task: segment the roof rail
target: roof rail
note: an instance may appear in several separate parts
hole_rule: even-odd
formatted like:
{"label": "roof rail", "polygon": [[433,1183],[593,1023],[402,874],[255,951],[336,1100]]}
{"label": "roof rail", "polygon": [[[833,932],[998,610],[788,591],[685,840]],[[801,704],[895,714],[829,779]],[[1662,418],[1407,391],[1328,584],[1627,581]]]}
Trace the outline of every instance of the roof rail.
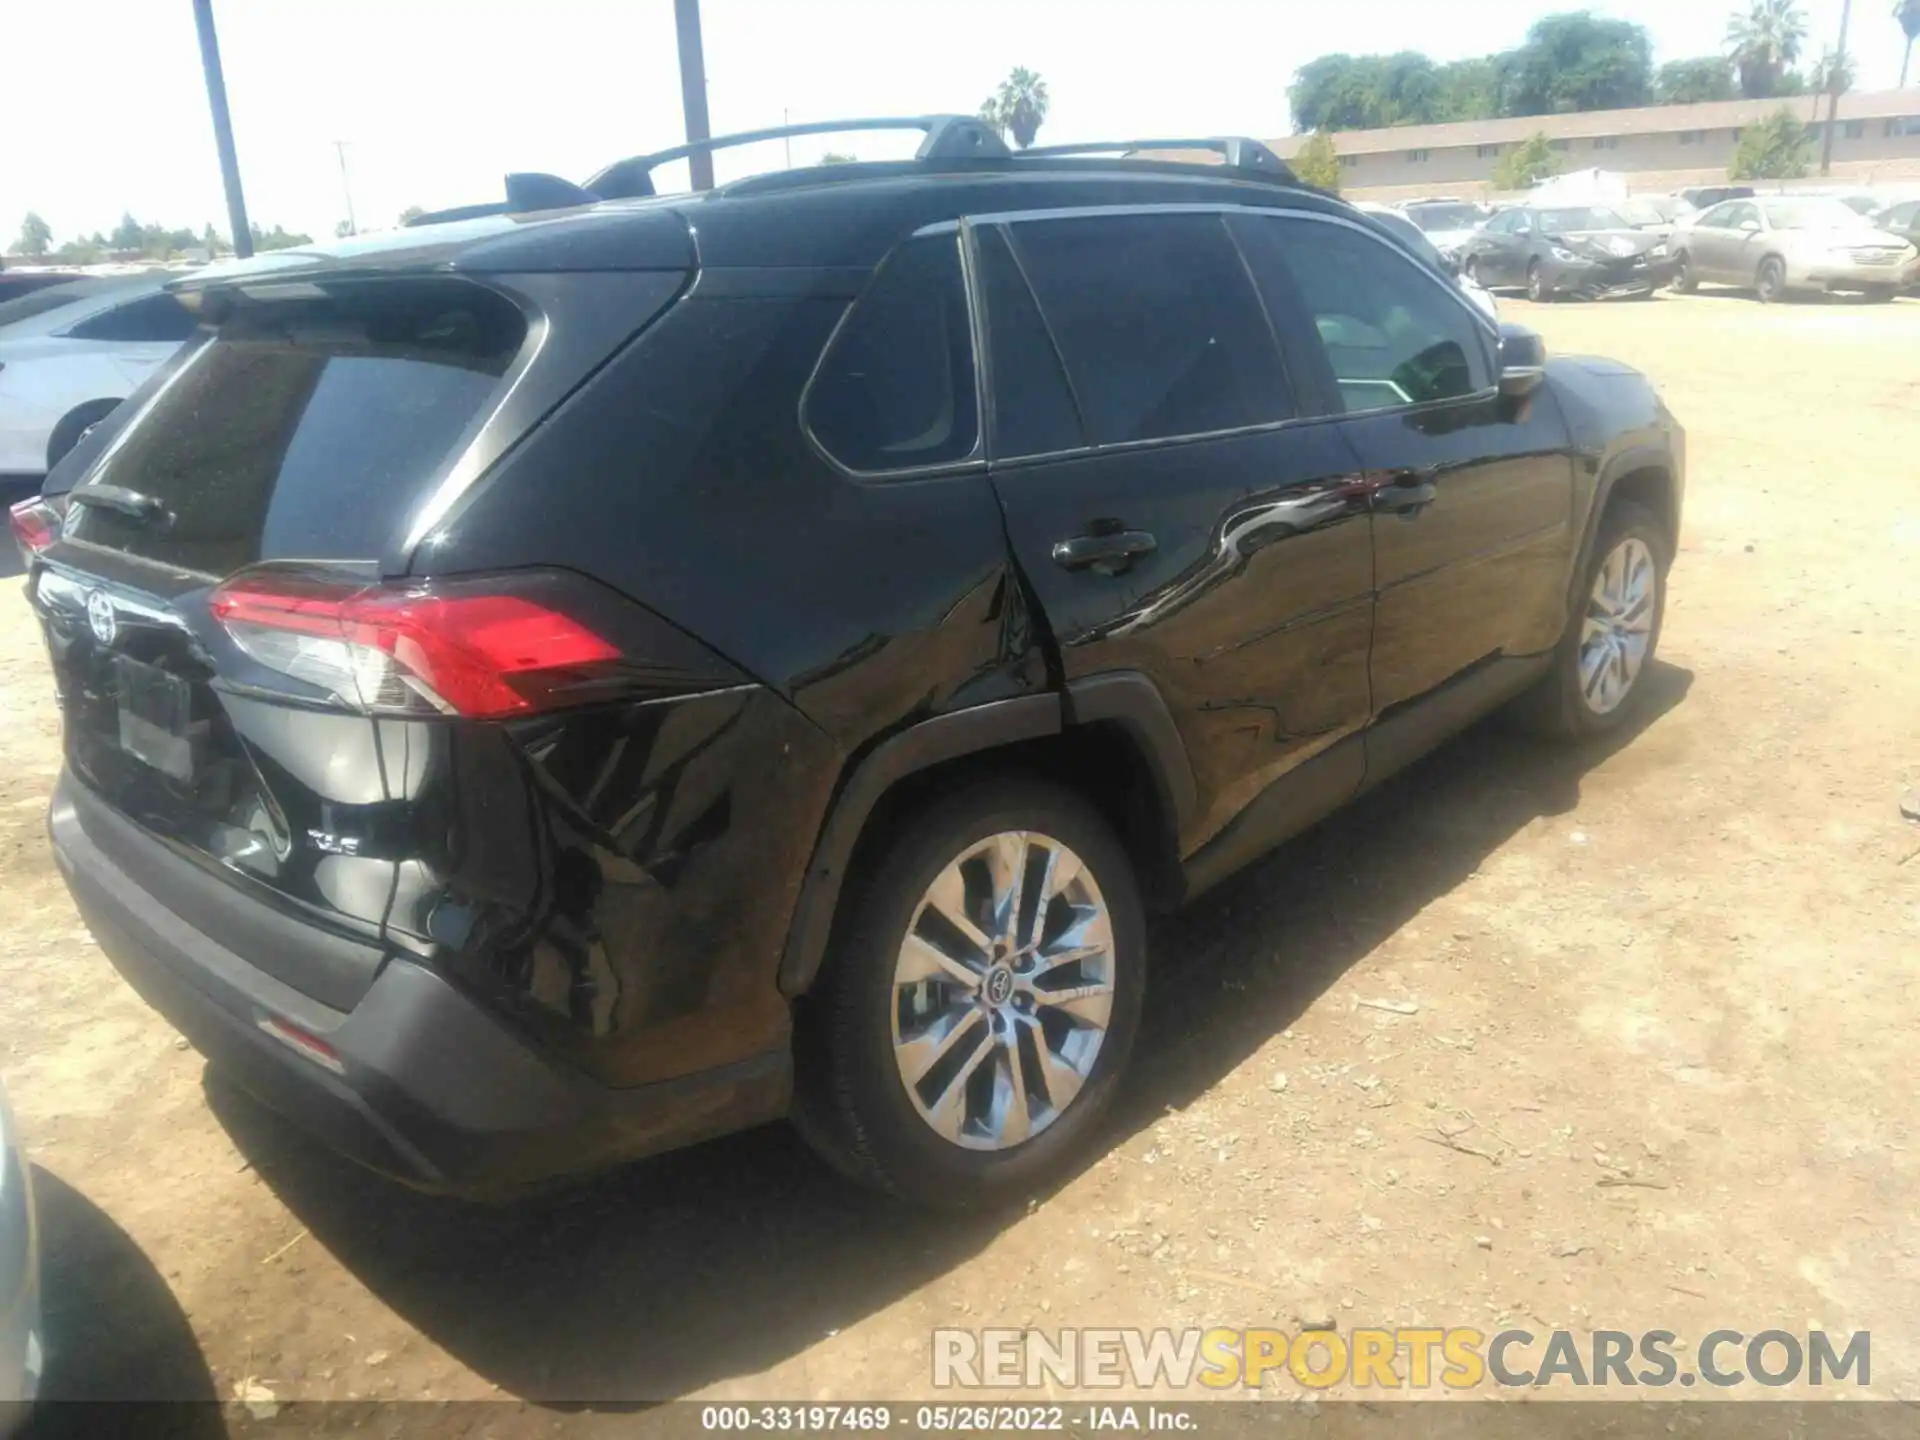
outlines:
{"label": "roof rail", "polygon": [[920,130],[926,133],[915,159],[947,159],[963,157],[1004,158],[1010,153],[999,133],[976,117],[938,114],[915,117],[871,118],[803,123],[713,137],[614,162],[589,180],[584,188],[601,199],[625,198],[654,195],[651,171],[659,165],[700,153],[802,135],[876,131]]}
{"label": "roof rail", "polygon": [[1140,152],[1206,150],[1221,155],[1227,168],[1292,184],[1300,183],[1292,170],[1275,152],[1258,140],[1245,137],[1203,137],[1178,139],[1150,139],[1121,142],[1099,142],[1037,146],[1018,152],[1023,157],[1069,157],[1077,155],[1117,154],[1127,157],[1156,158]]}

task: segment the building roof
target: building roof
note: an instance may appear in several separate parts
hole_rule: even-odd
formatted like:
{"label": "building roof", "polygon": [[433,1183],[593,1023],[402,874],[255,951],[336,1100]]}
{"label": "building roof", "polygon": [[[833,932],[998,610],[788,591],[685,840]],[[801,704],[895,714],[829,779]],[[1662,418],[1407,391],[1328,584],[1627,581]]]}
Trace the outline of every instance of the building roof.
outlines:
{"label": "building roof", "polygon": [[[1551,140],[1737,128],[1761,122],[1784,106],[1805,123],[1814,119],[1815,95],[1494,119],[1333,133],[1335,148],[1340,154],[1363,154],[1518,142],[1542,132]],[[1920,115],[1920,88],[1851,94],[1840,97],[1838,118],[1843,122]],[[1298,135],[1267,142],[1282,158],[1291,159],[1310,137]]]}

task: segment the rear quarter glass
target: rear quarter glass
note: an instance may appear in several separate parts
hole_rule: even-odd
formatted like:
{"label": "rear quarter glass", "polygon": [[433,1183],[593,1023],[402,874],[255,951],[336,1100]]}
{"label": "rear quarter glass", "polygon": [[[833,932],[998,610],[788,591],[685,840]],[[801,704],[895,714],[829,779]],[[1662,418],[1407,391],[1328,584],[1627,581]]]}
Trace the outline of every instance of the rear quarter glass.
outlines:
{"label": "rear quarter glass", "polygon": [[505,295],[469,280],[439,279],[301,286],[286,298],[236,302],[213,337],[193,351],[152,396],[148,408],[106,451],[88,482],[133,492],[154,502],[151,518],[101,506],[78,505],[70,513],[66,537],[207,575],[225,575],[267,558],[355,559],[377,556],[488,413],[529,334],[528,317]]}

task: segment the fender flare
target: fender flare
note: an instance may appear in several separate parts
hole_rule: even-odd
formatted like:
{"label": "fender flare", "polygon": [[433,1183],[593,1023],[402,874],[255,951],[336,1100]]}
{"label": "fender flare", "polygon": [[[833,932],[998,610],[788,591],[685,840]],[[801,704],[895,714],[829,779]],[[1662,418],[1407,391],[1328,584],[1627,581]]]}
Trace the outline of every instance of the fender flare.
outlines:
{"label": "fender flare", "polygon": [[1609,458],[1602,467],[1594,487],[1594,497],[1584,523],[1582,538],[1568,582],[1568,602],[1570,606],[1580,603],[1579,591],[1596,543],[1600,526],[1616,483],[1624,476],[1646,470],[1658,470],[1666,472],[1670,486],[1674,481],[1675,459],[1670,451],[1658,445],[1642,444],[1628,447]]}
{"label": "fender flare", "polygon": [[823,958],[851,856],[869,817],[887,791],[906,776],[945,762],[1013,743],[1055,735],[1064,727],[1061,696],[1049,693],[996,701],[932,717],[886,739],[857,764],[840,789],[820,833],[796,903],[778,973],[779,989],[790,998],[810,987]]}
{"label": "fender flare", "polygon": [[1059,735],[1072,726],[1111,721],[1124,728],[1154,774],[1160,801],[1177,837],[1185,832],[1195,810],[1195,783],[1188,754],[1163,697],[1149,677],[1129,670],[1090,677],[1071,683],[1066,691],[997,701],[929,718],[886,739],[855,765],[839,792],[822,827],[796,903],[778,973],[779,989],[789,998],[810,988],[823,960],[852,854],[871,815],[889,790],[907,777],[940,764],[1024,741]]}

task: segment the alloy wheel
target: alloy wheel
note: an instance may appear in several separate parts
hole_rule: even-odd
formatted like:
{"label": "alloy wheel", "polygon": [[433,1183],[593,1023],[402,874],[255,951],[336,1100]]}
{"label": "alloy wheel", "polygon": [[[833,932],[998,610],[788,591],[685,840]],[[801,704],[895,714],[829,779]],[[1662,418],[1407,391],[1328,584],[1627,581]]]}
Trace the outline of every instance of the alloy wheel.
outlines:
{"label": "alloy wheel", "polygon": [[1036,831],[998,833],[975,843],[945,867],[924,893],[900,946],[893,975],[892,1036],[899,1076],[918,1114],[934,1132],[963,1149],[1008,1150],[1041,1133],[1069,1108],[1093,1071],[1113,1015],[1115,966],[1112,917],[1095,878],[1072,848]]}
{"label": "alloy wheel", "polygon": [[1652,552],[1643,540],[1629,535],[1607,554],[1596,574],[1583,621],[1579,653],[1579,687],[1583,703],[1596,715],[1610,714],[1624,702],[1638,678],[1650,650],[1658,591],[1657,570]]}

